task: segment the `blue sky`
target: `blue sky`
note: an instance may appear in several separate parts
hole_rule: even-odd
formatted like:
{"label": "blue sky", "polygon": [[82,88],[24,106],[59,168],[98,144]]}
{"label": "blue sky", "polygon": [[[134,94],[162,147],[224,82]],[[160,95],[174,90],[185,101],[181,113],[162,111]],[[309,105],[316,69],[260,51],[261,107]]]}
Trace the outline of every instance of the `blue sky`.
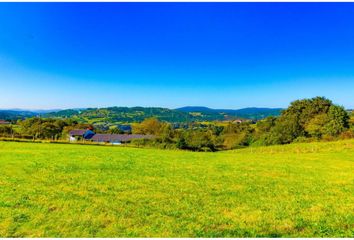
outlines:
{"label": "blue sky", "polygon": [[216,108],[269,107],[285,107],[295,99],[318,96],[326,96],[335,102],[348,108],[354,108],[354,3],[0,3],[0,108],[24,108],[35,109],[122,106],[157,106],[174,108],[188,105],[207,106]]}

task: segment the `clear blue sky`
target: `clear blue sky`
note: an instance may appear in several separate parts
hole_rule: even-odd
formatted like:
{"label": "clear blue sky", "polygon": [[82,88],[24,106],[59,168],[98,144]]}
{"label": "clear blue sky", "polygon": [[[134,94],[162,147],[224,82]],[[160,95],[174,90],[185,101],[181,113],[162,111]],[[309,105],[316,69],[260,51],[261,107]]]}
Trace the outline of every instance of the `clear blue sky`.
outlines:
{"label": "clear blue sky", "polygon": [[348,108],[354,108],[354,3],[0,3],[0,108],[24,108],[35,109],[120,106],[158,106],[174,108],[189,105],[201,105],[217,108],[268,107],[285,107],[293,100],[306,97],[325,96]]}

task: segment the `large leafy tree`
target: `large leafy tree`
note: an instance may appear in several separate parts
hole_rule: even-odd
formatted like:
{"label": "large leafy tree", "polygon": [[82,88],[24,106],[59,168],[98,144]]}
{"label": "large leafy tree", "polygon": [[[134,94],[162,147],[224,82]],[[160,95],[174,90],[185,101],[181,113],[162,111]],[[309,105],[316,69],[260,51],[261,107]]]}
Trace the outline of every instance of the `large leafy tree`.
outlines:
{"label": "large leafy tree", "polygon": [[310,136],[319,138],[325,134],[335,136],[344,131],[348,126],[348,115],[342,107],[335,105],[329,100],[323,97],[314,97],[316,98],[297,100],[292,102],[288,108],[282,112],[281,116],[277,120],[275,125],[271,130],[269,135],[267,135],[266,142],[269,144],[278,144],[289,143],[300,137],[306,137]]}
{"label": "large leafy tree", "polygon": [[303,128],[309,121],[317,115],[320,114],[327,113],[329,109],[333,104],[330,100],[323,97],[314,97],[316,98],[297,100],[291,103],[289,107],[285,110],[282,113],[280,118],[284,120],[288,118],[296,118],[299,125],[299,126]]}
{"label": "large leafy tree", "polygon": [[140,123],[137,123],[133,124],[132,129],[133,133],[138,134],[150,134],[156,136],[161,136],[165,130],[167,123],[162,122],[160,121],[156,118],[148,118],[146,119]]}

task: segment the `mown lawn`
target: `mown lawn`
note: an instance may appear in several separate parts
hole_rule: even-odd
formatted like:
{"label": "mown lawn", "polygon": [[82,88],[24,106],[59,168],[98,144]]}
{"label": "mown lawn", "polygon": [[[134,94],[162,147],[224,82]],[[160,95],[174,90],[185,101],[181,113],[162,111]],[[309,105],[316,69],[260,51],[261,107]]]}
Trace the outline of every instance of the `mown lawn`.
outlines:
{"label": "mown lawn", "polygon": [[251,148],[233,151],[210,153],[196,153],[192,152],[79,145],[0,142],[0,237],[354,237],[354,140],[336,142],[297,144],[282,146]]}

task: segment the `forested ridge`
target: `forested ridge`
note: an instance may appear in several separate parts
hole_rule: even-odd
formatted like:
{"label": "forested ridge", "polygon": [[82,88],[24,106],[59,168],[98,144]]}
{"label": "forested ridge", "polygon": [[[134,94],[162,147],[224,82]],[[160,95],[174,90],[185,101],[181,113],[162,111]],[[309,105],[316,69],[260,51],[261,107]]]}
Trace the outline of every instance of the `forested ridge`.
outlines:
{"label": "forested ridge", "polygon": [[172,123],[191,122],[200,121],[231,120],[239,118],[257,120],[270,116],[277,116],[281,113],[281,108],[247,108],[235,110],[225,109],[215,109],[195,107],[187,107],[175,109],[152,107],[111,107],[107,108],[90,108],[82,110],[72,110],[72,109],[49,113],[42,115],[45,117],[53,117],[72,118],[80,122],[99,123],[125,123],[140,122],[147,118],[154,117],[161,121],[164,121]]}

